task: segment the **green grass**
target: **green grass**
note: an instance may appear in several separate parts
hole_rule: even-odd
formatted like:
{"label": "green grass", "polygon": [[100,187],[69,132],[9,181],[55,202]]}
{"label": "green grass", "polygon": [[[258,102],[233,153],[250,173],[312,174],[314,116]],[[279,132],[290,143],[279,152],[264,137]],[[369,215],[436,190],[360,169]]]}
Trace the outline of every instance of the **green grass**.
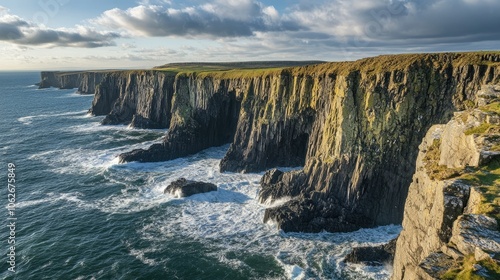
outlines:
{"label": "green grass", "polygon": [[500,223],[500,160],[496,159],[485,166],[483,166],[469,173],[463,175],[458,178],[472,185],[478,186],[482,197],[477,214],[484,214],[494,218]]}
{"label": "green grass", "polygon": [[482,124],[476,127],[471,128],[465,131],[465,135],[481,134],[488,133],[496,132],[500,130],[500,128],[498,125],[489,123],[482,123]]}
{"label": "green grass", "polygon": [[[444,280],[471,280],[494,279],[500,279],[500,265],[493,260],[489,259],[477,262],[472,254],[464,258],[463,262],[457,263],[457,265],[453,267],[441,276],[440,278]],[[487,272],[488,277],[484,277],[480,275],[475,271],[473,267],[476,264],[481,265]]]}
{"label": "green grass", "polygon": [[480,107],[479,109],[485,112],[499,114],[500,116],[500,102],[494,102],[487,105]]}

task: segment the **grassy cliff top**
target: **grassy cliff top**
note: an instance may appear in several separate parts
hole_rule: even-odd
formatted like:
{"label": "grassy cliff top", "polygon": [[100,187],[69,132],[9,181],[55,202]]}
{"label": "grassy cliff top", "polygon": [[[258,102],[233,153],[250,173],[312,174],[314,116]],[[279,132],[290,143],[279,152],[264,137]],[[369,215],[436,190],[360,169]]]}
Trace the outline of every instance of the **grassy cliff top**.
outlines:
{"label": "grassy cliff top", "polygon": [[275,68],[279,68],[301,66],[325,63],[325,61],[250,61],[246,62],[200,62],[178,63],[171,63],[160,66],[154,67],[152,69],[163,70],[195,71],[197,72],[206,71],[218,71],[240,69],[254,69]]}
{"label": "grassy cliff top", "polygon": [[[217,65],[189,64],[191,65],[176,64],[172,64],[170,68],[159,68],[155,70],[164,71],[173,71],[178,73],[191,74],[195,74],[202,77],[227,78],[239,78],[256,77],[264,75],[279,75],[282,71],[286,71],[294,75],[312,75],[333,74],[346,75],[354,71],[376,73],[380,73],[397,70],[404,70],[413,65],[425,64],[437,67],[443,67],[449,65],[455,66],[470,65],[496,65],[500,66],[500,51],[487,51],[483,52],[445,53],[411,54],[384,55],[366,58],[354,61],[316,63],[300,66],[288,67],[268,64],[269,67],[257,67],[259,63],[253,64],[254,67],[242,67],[238,68],[224,67]],[[236,66],[231,64],[227,65]]]}
{"label": "grassy cliff top", "polygon": [[346,75],[354,71],[369,73],[382,73],[397,70],[404,70],[413,65],[425,64],[437,67],[443,67],[447,65],[457,66],[468,65],[496,65],[500,66],[500,51],[484,51],[480,52],[444,53],[407,54],[389,55],[382,55],[374,57],[364,58],[356,61],[334,62],[310,61],[268,61],[221,63],[173,63],[160,66],[149,69],[127,70],[104,70],[82,71],[46,71],[49,72],[55,72],[59,75],[68,75],[84,72],[107,73],[120,73],[125,75],[134,74],[143,74],[152,73],[157,71],[173,75],[183,74],[194,75],[201,77],[210,77],[223,79],[256,77],[266,75],[278,75],[285,71],[294,75],[312,75],[333,74]]}

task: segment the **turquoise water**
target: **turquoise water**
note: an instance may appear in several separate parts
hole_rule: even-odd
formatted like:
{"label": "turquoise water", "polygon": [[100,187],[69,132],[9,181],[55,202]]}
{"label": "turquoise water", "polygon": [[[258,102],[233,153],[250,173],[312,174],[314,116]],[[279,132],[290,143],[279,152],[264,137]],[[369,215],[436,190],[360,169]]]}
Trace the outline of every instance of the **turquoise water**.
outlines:
{"label": "turquoise water", "polygon": [[[101,117],[92,117],[86,114],[94,97],[76,94],[75,90],[39,89],[32,85],[39,80],[39,73],[0,73],[0,148],[1,174],[4,184],[0,198],[5,225],[7,225],[7,163],[14,163],[16,178],[16,228],[15,235],[16,273],[8,271],[8,227],[3,226],[1,246],[4,258],[1,265],[0,278],[5,279],[371,279],[387,279],[391,267],[347,266],[340,261],[353,246],[372,244],[388,241],[399,233],[400,226],[391,226],[362,230],[352,233],[286,234],[277,230],[275,225],[262,223],[265,206],[257,202],[260,174],[219,173],[218,165],[228,146],[212,148],[192,156],[163,163],[140,163],[117,164],[116,156],[121,152],[150,145],[161,140],[166,130],[138,130],[120,126],[100,126]],[[180,177],[212,182],[218,185],[219,191],[176,200],[163,194],[163,189],[172,181]]]}

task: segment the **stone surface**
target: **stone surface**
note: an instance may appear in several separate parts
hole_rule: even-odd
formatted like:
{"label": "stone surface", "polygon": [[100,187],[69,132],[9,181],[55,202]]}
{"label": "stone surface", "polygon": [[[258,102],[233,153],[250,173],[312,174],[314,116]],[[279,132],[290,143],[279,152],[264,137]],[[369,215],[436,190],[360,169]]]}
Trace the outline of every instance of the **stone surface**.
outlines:
{"label": "stone surface", "polygon": [[467,214],[459,217],[455,222],[453,229],[453,235],[450,241],[454,244],[461,253],[465,255],[471,254],[475,254],[477,248],[483,252],[487,252],[493,255],[498,254],[500,257],[500,234],[498,225],[496,219],[482,215]]}
{"label": "stone surface", "polygon": [[307,179],[305,175],[301,169],[296,171],[283,173],[282,171],[276,169],[272,169],[265,173],[261,180],[261,189],[259,193],[259,202],[266,204],[271,204],[279,199],[295,197],[295,196],[299,195],[301,190]]}
{"label": "stone surface", "polygon": [[[436,259],[443,257],[444,259],[453,258],[448,256],[435,255],[429,258],[433,254],[439,252],[441,248],[447,244],[452,235],[453,223],[463,212],[467,203],[470,187],[462,182],[454,180],[431,180],[426,169],[425,154],[436,138],[440,138],[445,129],[445,125],[436,125],[431,128],[422,142],[417,160],[417,169],[410,186],[404,212],[403,229],[398,239],[395,257],[392,279],[434,279],[430,276],[424,276],[429,273],[443,272],[443,267],[433,269],[430,265],[437,263]],[[427,263],[424,270],[420,265],[422,262]]]}
{"label": "stone surface", "polygon": [[167,186],[164,192],[179,198],[191,196],[196,194],[209,192],[213,191],[217,191],[217,186],[211,183],[187,180],[184,178],[180,178]]}
{"label": "stone surface", "polygon": [[[482,197],[479,187],[472,186],[461,178],[449,179],[429,177],[432,168],[442,170],[448,168],[457,168],[463,172],[470,170],[472,166],[481,167],[495,157],[495,151],[490,151],[491,147],[500,144],[500,139],[494,130],[477,133],[469,133],[470,129],[486,124],[495,126],[500,123],[494,114],[476,108],[454,114],[453,118],[445,125],[437,125],[430,128],[420,146],[416,164],[416,171],[406,199],[402,231],[397,242],[392,279],[438,279],[453,266],[467,256],[474,255],[477,261],[500,256],[500,234],[498,225],[496,220],[483,214],[476,214],[481,210]],[[431,159],[442,166],[434,165],[426,155],[432,145],[439,143],[438,159]],[[477,94],[482,96],[481,106],[496,102],[496,98],[484,98],[484,89]],[[497,86],[485,86],[486,90]]]}
{"label": "stone surface", "polygon": [[383,245],[370,247],[359,247],[355,248],[345,257],[344,261],[352,263],[362,263],[367,265],[376,266],[386,265],[387,264],[392,263],[394,256],[396,245],[397,239],[393,239],[388,243]]}

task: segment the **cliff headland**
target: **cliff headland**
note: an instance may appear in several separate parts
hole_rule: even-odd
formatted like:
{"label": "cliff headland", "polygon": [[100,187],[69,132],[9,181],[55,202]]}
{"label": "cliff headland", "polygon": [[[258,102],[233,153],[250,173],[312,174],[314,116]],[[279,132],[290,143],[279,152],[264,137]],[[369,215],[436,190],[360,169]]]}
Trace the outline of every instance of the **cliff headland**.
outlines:
{"label": "cliff headland", "polygon": [[[427,173],[426,156],[436,139],[440,139],[439,160],[433,159],[436,168],[478,168],[466,173],[472,176],[482,167],[496,162],[496,153],[488,152],[485,160],[484,151],[491,151],[489,144],[475,150],[465,148],[480,140],[476,137],[466,138],[467,129],[482,125],[471,120],[484,121],[484,126],[496,126],[494,113],[482,115],[477,110],[465,115],[456,116],[455,112],[491,106],[480,93],[489,90],[485,85],[500,84],[500,52],[415,54],[379,56],[351,62],[329,63],[290,67],[219,69],[207,65],[197,66],[167,65],[151,70],[64,73],[60,72],[43,72],[40,87],[78,88],[79,92],[96,94],[90,112],[95,115],[105,115],[104,124],[127,124],[142,128],[169,128],[163,141],[145,150],[134,150],[120,155],[120,162],[138,161],[142,162],[165,161],[195,153],[207,148],[230,143],[230,147],[220,164],[221,172],[258,172],[267,170],[261,181],[260,201],[267,203],[286,198],[288,202],[266,210],[264,221],[274,221],[283,231],[351,231],[364,227],[401,223],[404,215],[403,230],[397,244],[394,279],[417,277],[442,277],[437,274],[419,272],[422,262],[438,249],[461,236],[459,228],[466,230],[468,223],[480,222],[491,230],[494,219],[483,223],[476,208],[467,206],[472,198],[481,200],[481,196],[474,193],[481,188],[466,187],[459,181],[446,181]],[[282,172],[273,168],[279,166],[305,166],[300,170]],[[439,241],[425,245],[428,234]],[[449,121],[460,123],[465,128],[459,131]],[[471,252],[458,248],[462,255],[466,256]],[[422,209],[432,209],[423,218]],[[459,157],[456,150],[468,150]],[[496,187],[499,180],[487,181]],[[498,206],[498,198],[490,204]],[[486,130],[494,136],[496,130]],[[437,128],[432,125],[447,124]],[[432,234],[423,230],[433,229]]]}

